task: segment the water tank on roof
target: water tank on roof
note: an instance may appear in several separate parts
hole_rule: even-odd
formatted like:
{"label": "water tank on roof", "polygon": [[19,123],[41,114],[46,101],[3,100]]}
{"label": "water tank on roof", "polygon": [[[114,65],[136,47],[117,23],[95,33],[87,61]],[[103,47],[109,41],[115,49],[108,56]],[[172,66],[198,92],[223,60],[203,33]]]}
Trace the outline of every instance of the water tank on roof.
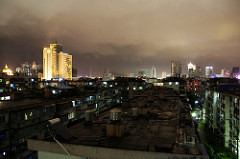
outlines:
{"label": "water tank on roof", "polygon": [[110,120],[113,121],[121,121],[121,117],[122,111],[119,109],[115,108],[111,110],[110,111]]}

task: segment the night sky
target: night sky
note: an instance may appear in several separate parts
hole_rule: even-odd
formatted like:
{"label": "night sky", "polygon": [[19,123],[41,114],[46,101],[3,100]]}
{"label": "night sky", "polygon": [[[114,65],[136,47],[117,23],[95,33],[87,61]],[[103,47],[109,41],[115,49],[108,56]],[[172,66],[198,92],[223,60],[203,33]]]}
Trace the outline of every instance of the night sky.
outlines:
{"label": "night sky", "polygon": [[160,77],[163,70],[170,74],[170,64],[171,60],[177,60],[181,61],[183,69],[183,73],[186,73],[187,67],[187,63],[191,62],[202,67],[209,65],[214,66],[214,72],[220,72],[220,69],[226,68],[231,70],[232,66],[239,66],[240,54],[240,0],[234,0],[137,0],[60,0],[43,0],[39,1],[35,0],[0,0],[0,68],[2,69],[6,63],[13,69],[26,61],[30,62],[35,61],[42,64],[42,50],[44,46],[48,46],[56,41],[63,45],[63,51],[73,55],[73,67],[78,69],[78,75],[89,74],[89,70],[90,64],[94,76],[102,75],[106,67],[111,71],[124,73],[137,72],[144,69],[147,72],[154,64],[157,70],[157,76]]}

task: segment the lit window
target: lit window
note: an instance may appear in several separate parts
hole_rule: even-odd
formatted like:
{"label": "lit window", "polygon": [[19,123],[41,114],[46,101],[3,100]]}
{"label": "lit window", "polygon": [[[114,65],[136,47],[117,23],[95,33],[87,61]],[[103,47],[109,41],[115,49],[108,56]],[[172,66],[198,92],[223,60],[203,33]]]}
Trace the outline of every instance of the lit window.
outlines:
{"label": "lit window", "polygon": [[75,107],[76,106],[75,101],[72,101],[73,107]]}
{"label": "lit window", "polygon": [[76,113],[72,112],[68,114],[68,119],[72,119],[75,118],[75,114]]}
{"label": "lit window", "polygon": [[26,112],[25,115],[25,120],[28,120],[28,116]]}

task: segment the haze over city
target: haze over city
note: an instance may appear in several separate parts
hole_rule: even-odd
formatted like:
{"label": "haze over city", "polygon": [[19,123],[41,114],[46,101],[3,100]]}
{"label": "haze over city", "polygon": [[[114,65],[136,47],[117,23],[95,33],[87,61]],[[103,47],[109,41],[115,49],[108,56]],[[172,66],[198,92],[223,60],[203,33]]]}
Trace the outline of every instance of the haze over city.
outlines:
{"label": "haze over city", "polygon": [[101,75],[105,68],[115,72],[128,73],[149,69],[154,65],[157,69],[157,76],[160,77],[163,70],[170,74],[170,60],[176,60],[181,61],[183,69],[183,73],[187,74],[187,65],[190,61],[195,64],[204,67],[208,65],[212,65],[217,73],[220,69],[225,68],[230,69],[234,66],[239,66],[240,50],[240,1],[234,0],[221,0],[215,1],[203,0],[199,1],[185,0],[180,0],[172,2],[168,1],[157,1],[153,0],[147,1],[132,0],[116,1],[109,0],[97,1],[78,1],[74,0],[66,1],[38,1],[24,0],[18,1],[14,0],[12,1],[0,1],[0,47],[1,57],[0,62],[2,69],[6,63],[13,69],[25,61],[42,63],[42,51],[43,47],[56,42],[63,45],[64,50],[73,56],[73,67],[78,69],[78,74],[89,74],[89,67],[92,66],[92,74],[95,76]]}

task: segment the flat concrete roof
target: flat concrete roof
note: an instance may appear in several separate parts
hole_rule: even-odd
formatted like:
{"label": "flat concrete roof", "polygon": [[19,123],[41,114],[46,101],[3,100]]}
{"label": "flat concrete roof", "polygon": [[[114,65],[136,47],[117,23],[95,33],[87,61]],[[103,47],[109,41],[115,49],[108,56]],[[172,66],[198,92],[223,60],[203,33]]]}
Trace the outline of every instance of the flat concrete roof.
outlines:
{"label": "flat concrete roof", "polygon": [[25,99],[18,101],[0,101],[0,108],[1,112],[7,112],[20,110],[32,108],[37,107],[49,106],[54,104],[54,101],[48,101],[48,100],[46,101],[42,99],[31,99],[25,98]]}
{"label": "flat concrete roof", "polygon": [[[127,106],[116,107],[122,110],[121,121],[120,123],[124,126],[124,135],[121,137],[113,137],[107,136],[107,126],[110,122],[110,111],[100,112],[99,117],[94,119],[90,122],[81,122],[67,128],[73,133],[74,137],[72,140],[62,141],[69,144],[91,146],[98,146],[102,147],[122,149],[131,150],[146,151],[167,152],[172,153],[174,145],[178,136],[179,132],[178,132],[180,125],[180,113],[182,108],[190,108],[180,101],[180,97],[173,98],[172,93],[170,98],[159,99],[159,96],[154,96],[154,101],[148,103],[148,96],[146,95],[139,96],[126,103]],[[145,109],[147,109],[148,113],[144,115],[139,113],[138,117],[133,117],[132,114],[133,108]],[[146,102],[139,108],[139,101]]]}

